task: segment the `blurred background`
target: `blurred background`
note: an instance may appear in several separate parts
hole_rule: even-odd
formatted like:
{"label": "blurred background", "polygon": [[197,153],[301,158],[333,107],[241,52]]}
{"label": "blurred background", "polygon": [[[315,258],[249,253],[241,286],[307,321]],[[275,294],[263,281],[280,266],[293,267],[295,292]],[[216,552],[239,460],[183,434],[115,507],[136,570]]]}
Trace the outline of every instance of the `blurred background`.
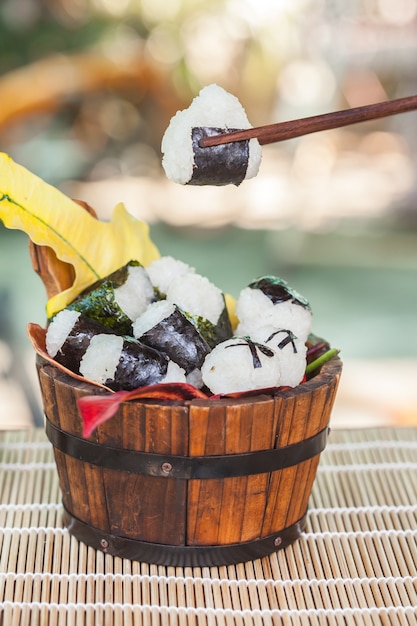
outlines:
{"label": "blurred background", "polygon": [[[161,165],[160,143],[165,129],[176,110],[186,108],[202,86],[215,82],[239,97],[253,125],[262,125],[417,94],[417,0],[204,0],[3,0],[0,6],[0,150],[71,197],[88,201],[105,220],[117,202],[123,201],[131,213],[151,223],[151,236],[163,254],[170,254],[190,263],[224,290],[235,295],[252,279],[267,272],[280,275],[312,302],[315,331],[341,350],[345,368],[333,420],[335,426],[398,425],[417,424],[417,281],[417,111],[264,147],[260,175],[238,187],[183,187],[166,180]],[[5,229],[0,222],[0,426],[17,428],[42,421],[31,350],[25,330],[28,320],[44,324],[45,291],[30,262],[25,234]]]}

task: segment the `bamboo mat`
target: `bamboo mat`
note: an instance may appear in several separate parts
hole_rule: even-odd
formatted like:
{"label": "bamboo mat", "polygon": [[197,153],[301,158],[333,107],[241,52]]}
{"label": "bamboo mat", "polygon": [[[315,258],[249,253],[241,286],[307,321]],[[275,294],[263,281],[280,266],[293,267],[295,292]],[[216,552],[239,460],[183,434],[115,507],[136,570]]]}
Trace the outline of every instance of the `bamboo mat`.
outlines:
{"label": "bamboo mat", "polygon": [[256,561],[227,567],[197,568],[163,567],[111,557],[79,543],[62,527],[60,494],[51,447],[41,430],[0,432],[0,625],[9,626],[129,626],[133,625],[174,626],[416,626],[417,617],[417,428],[333,430],[327,447],[322,455],[310,502],[307,529],[302,538],[288,548]]}

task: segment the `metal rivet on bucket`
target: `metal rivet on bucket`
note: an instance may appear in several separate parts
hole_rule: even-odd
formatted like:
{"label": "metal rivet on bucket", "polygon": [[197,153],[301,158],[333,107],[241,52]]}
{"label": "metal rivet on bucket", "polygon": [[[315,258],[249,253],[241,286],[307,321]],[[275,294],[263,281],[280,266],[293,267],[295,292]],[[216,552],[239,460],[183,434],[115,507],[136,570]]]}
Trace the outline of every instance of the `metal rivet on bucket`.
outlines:
{"label": "metal rivet on bucket", "polygon": [[172,471],[173,467],[171,463],[168,462],[164,462],[161,467],[162,471],[166,474],[168,474]]}
{"label": "metal rivet on bucket", "polygon": [[279,535],[278,537],[276,537],[274,541],[274,545],[277,547],[281,545],[282,541],[282,539]]}
{"label": "metal rivet on bucket", "polygon": [[107,540],[103,538],[103,539],[100,540],[100,545],[103,550],[107,548],[108,548],[109,544]]}

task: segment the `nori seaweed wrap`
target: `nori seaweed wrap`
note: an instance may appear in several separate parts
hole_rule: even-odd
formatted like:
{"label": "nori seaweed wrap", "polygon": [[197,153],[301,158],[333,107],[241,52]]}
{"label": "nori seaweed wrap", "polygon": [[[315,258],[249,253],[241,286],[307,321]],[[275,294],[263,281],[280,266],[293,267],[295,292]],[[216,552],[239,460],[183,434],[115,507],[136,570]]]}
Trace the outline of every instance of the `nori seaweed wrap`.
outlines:
{"label": "nori seaweed wrap", "polygon": [[165,355],[150,347],[145,345],[131,337],[110,334],[108,335],[98,335],[92,338],[80,364],[80,373],[88,379],[104,384],[114,391],[123,390],[132,390],[142,386],[151,385],[163,382],[185,382],[185,373],[177,364],[173,362]]}
{"label": "nori seaweed wrap", "polygon": [[270,334],[279,331],[291,332],[297,338],[305,342],[311,330],[312,318],[312,312],[309,302],[297,292],[283,279],[273,276],[264,276],[251,282],[239,295],[236,305],[236,312],[239,322],[236,330],[236,334],[248,335],[264,342]]}
{"label": "nori seaweed wrap", "polygon": [[201,367],[205,357],[210,351],[210,346],[198,331],[196,327],[179,308],[176,304],[165,300],[161,300],[150,305],[144,314],[137,319],[133,326],[134,336],[142,342],[166,354],[188,373],[197,368]]}
{"label": "nori seaweed wrap", "polygon": [[238,129],[214,128],[210,127],[196,127],[192,129],[192,144],[194,156],[194,162],[192,176],[187,184],[192,185],[208,185],[223,186],[229,184],[233,184],[239,186],[246,176],[249,159],[249,140],[228,143],[207,148],[202,148],[199,143],[203,137],[216,135],[227,132],[232,132]]}
{"label": "nori seaweed wrap", "polygon": [[259,289],[263,294],[269,298],[274,305],[280,303],[289,301],[294,304],[301,306],[307,309],[311,309],[309,301],[292,288],[284,279],[274,276],[268,275],[259,278],[251,282],[248,287],[252,289]]}
{"label": "nori seaweed wrap", "polygon": [[185,312],[185,314],[195,326],[200,334],[212,349],[215,345],[232,337],[233,333],[231,324],[226,307],[225,305],[216,323],[215,324],[205,317]]}
{"label": "nori seaweed wrap", "polygon": [[205,277],[195,273],[189,273],[173,281],[167,292],[167,300],[176,304],[186,316],[194,325],[211,348],[232,336],[232,329],[225,302],[224,293]]}
{"label": "nori seaweed wrap", "polygon": [[79,373],[79,365],[81,360],[90,344],[91,339],[96,335],[110,332],[100,324],[76,311],[72,311],[65,309],[57,314],[52,320],[48,327],[46,335],[46,348],[49,355],[59,363],[75,373]]}
{"label": "nori seaweed wrap", "polygon": [[71,310],[79,311],[88,317],[94,320],[118,334],[132,336],[132,322],[145,310],[149,303],[155,300],[155,293],[147,272],[139,262],[133,260],[101,280],[95,283],[79,295],[67,308]]}

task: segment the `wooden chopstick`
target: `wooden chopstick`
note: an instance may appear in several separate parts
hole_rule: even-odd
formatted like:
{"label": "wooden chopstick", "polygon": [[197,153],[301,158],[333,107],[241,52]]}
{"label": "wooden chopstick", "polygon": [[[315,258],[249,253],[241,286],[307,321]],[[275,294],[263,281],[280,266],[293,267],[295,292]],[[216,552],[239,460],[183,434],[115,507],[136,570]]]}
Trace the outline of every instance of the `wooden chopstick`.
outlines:
{"label": "wooden chopstick", "polygon": [[237,131],[201,138],[200,147],[207,147],[256,138],[263,145],[281,141],[320,131],[333,129],[357,123],[399,114],[417,109],[417,95],[397,99],[319,115]]}

